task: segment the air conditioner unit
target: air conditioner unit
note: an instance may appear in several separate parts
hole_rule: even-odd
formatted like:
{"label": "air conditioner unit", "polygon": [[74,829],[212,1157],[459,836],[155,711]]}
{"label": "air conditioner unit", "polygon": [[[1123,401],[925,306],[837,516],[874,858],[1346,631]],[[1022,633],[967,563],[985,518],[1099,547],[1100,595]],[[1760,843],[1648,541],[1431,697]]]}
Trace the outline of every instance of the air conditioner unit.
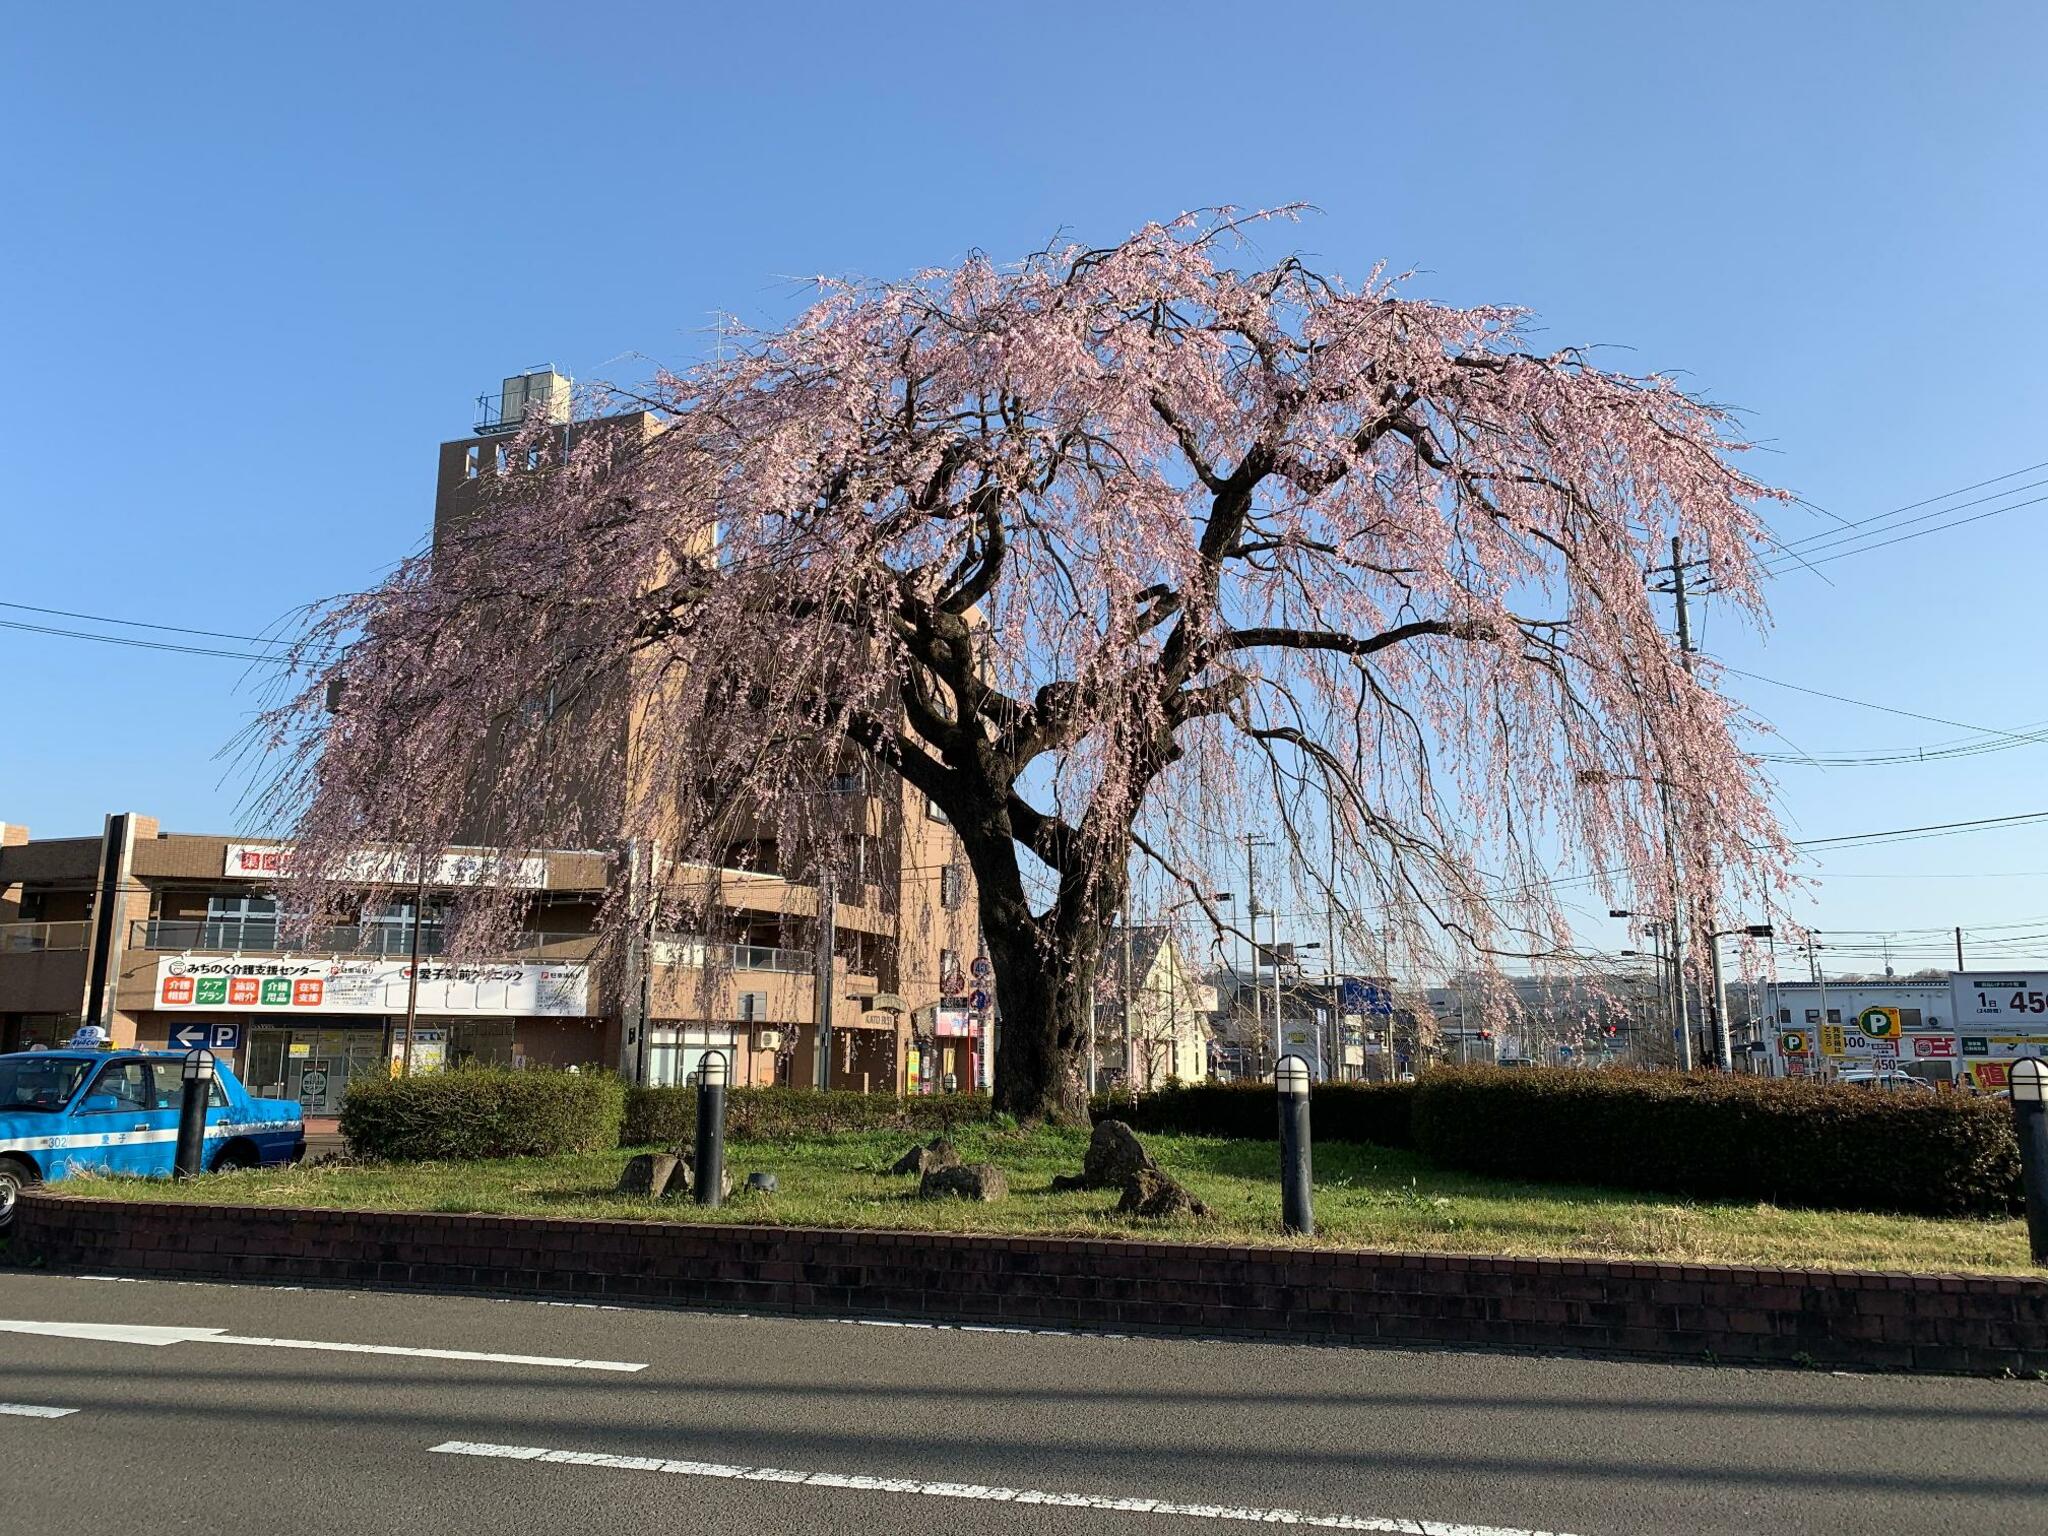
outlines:
{"label": "air conditioner unit", "polygon": [[783,1042],[782,1031],[774,1029],[765,1029],[756,1032],[755,1040],[757,1048],[763,1050],[779,1050]]}

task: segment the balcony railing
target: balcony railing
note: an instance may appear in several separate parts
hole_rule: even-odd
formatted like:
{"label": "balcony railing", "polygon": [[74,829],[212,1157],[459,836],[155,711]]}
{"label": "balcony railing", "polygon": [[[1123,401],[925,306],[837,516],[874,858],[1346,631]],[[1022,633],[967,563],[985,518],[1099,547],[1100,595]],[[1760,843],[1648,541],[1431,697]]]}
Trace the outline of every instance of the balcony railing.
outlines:
{"label": "balcony railing", "polygon": [[722,943],[681,935],[666,935],[655,938],[652,953],[655,964],[692,968],[719,967],[742,971],[808,974],[816,967],[816,955],[806,950]]}
{"label": "balcony railing", "polygon": [[[411,955],[413,937],[409,923],[333,926],[295,935],[273,918],[139,919],[131,925],[130,947],[146,949],[351,955],[403,958]],[[593,934],[534,932],[517,936],[510,946],[493,952],[496,958],[586,959],[595,942]],[[419,937],[420,954],[430,956],[444,953],[447,933],[438,924],[423,924]]]}
{"label": "balcony railing", "polygon": [[0,953],[19,953],[53,951],[77,951],[87,949],[89,924],[82,920],[51,922],[19,922],[0,924]]}

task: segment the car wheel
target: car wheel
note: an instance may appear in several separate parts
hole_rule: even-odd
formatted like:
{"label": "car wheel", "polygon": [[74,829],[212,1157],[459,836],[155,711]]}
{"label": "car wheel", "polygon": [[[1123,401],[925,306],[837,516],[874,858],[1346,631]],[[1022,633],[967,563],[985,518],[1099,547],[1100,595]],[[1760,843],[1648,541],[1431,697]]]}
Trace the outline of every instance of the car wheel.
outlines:
{"label": "car wheel", "polygon": [[246,1170],[259,1166],[260,1160],[254,1148],[244,1141],[227,1143],[217,1155],[214,1165],[214,1172],[229,1172]]}
{"label": "car wheel", "polygon": [[0,1230],[4,1230],[12,1224],[19,1191],[41,1182],[33,1167],[15,1158],[0,1158]]}

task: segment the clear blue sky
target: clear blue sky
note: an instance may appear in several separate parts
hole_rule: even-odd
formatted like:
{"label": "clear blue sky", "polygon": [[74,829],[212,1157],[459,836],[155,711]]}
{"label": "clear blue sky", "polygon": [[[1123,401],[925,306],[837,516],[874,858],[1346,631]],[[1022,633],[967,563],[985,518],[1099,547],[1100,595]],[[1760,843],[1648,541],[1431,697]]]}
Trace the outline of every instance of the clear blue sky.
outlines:
{"label": "clear blue sky", "polygon": [[[1415,266],[1422,295],[1533,306],[1553,340],[1625,346],[1615,363],[1673,370],[1746,414],[1771,476],[1843,517],[1858,518],[2048,459],[2048,219],[2041,194],[2048,135],[2039,71],[2048,17],[2037,4],[1811,6],[1052,4],[995,7],[434,5],[166,7],[130,3],[16,13],[0,70],[6,134],[0,339],[13,382],[0,480],[0,599],[242,633],[375,575],[425,530],[437,442],[466,431],[474,396],[509,371],[548,360],[583,380],[696,357],[715,308],[772,321],[793,304],[796,274],[895,274],[978,247],[1011,256],[1063,229],[1102,241],[1190,206],[1311,201],[1323,210],[1292,238],[1336,270]],[[1706,614],[1704,644],[1754,672],[2000,730],[2043,721],[2044,505],[1784,578],[1767,640]],[[180,830],[234,830],[238,786],[215,756],[253,704],[241,664],[0,630],[0,816],[46,834],[93,832],[107,809],[144,810]],[[2017,922],[2047,914],[2048,829],[2033,828],[1900,844],[1831,857],[1813,920],[1825,930]],[[1801,837],[2048,809],[2045,746],[1913,767],[1784,770],[1784,809]],[[1741,692],[1809,753],[1954,740],[1967,733],[1743,682]],[[1792,509],[1788,537],[1828,526]]]}

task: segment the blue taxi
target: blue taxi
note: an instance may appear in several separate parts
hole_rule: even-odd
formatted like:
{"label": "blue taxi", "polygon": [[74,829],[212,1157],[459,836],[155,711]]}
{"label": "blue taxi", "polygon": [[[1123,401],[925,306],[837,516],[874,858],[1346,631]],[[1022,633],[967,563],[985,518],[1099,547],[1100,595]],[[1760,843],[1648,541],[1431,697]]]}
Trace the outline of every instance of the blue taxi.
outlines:
{"label": "blue taxi", "polygon": [[[10,1224],[17,1195],[27,1185],[90,1172],[166,1176],[172,1169],[182,1095],[182,1057],[175,1053],[71,1048],[0,1055],[0,1230]],[[225,1064],[216,1063],[206,1121],[203,1162],[210,1171],[295,1162],[304,1153],[302,1108],[297,1102],[253,1098]]]}

